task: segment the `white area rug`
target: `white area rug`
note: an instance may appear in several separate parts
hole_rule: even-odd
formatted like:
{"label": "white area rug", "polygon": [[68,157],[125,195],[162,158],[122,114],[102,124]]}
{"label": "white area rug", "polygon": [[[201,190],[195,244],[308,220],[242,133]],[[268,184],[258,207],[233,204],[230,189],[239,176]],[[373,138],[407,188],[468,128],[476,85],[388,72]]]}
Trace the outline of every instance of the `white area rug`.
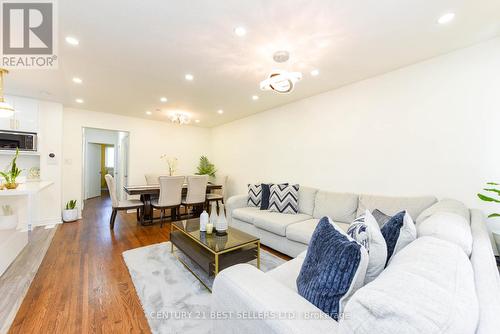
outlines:
{"label": "white area rug", "polygon": [[[170,242],[164,242],[123,252],[123,257],[127,266],[147,319],[153,333],[210,333],[210,322],[208,318],[210,311],[210,302],[211,294],[198,280],[170,251]],[[278,266],[286,261],[261,249],[261,269],[265,272]],[[186,262],[190,261],[176,248],[176,254]],[[213,281],[205,276],[204,281],[210,287]],[[203,273],[200,268],[196,272],[200,277]],[[191,269],[197,264],[189,263]],[[255,264],[255,260],[248,263]]]}

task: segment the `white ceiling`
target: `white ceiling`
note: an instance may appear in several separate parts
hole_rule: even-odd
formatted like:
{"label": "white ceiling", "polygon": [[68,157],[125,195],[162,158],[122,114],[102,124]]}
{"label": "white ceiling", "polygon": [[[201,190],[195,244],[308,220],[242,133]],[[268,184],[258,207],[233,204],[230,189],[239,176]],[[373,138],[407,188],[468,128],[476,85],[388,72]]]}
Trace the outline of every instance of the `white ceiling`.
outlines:
{"label": "white ceiling", "polygon": [[[251,0],[216,1],[212,0],[183,1],[138,0],[59,0],[59,70],[14,70],[6,79],[6,92],[62,102],[65,106],[167,121],[166,113],[171,110],[184,110],[200,121],[199,126],[215,126],[429,58],[500,35],[500,1],[496,0],[348,0]],[[289,96],[259,91],[259,83],[274,68],[302,71],[305,76]],[[277,66],[272,60],[272,52],[284,49],[290,51],[292,59],[284,66]],[[456,19],[448,25],[439,25],[436,21],[441,15],[451,11],[456,13]],[[64,43],[64,36],[76,36],[81,44],[76,47]],[[244,26],[248,32],[243,38],[236,37],[232,30],[237,26]],[[75,75],[85,80],[82,85],[74,84],[71,79]],[[186,73],[192,73],[196,78],[190,83],[183,78]],[[320,71],[320,76],[313,77],[308,73],[317,67]],[[168,96],[168,103],[159,103],[160,96]],[[81,105],[75,103],[75,98],[83,98],[86,102]],[[260,95],[259,101],[252,101],[251,95]],[[223,115],[216,114],[219,108],[225,110]],[[154,115],[146,116],[145,110],[151,110]]]}

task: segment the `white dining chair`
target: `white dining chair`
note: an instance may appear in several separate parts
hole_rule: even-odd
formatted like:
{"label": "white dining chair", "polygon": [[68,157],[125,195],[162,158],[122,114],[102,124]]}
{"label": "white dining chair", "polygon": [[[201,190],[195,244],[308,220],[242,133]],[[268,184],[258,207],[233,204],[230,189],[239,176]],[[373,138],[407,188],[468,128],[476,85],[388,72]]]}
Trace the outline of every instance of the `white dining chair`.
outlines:
{"label": "white dining chair", "polygon": [[171,212],[171,220],[174,221],[174,216],[176,220],[180,212],[180,208],[182,200],[182,192],[184,181],[184,176],[160,176],[159,181],[160,191],[158,199],[153,199],[151,202],[151,206],[155,209],[160,209],[160,227],[164,226],[163,225],[163,219],[165,215],[165,211],[170,208]]}
{"label": "white dining chair", "polygon": [[205,207],[206,203],[206,192],[208,180],[208,175],[195,175],[193,176],[187,176],[187,192],[186,197],[182,199],[182,204],[185,208],[186,215],[189,216],[189,207],[193,208],[197,206]]}
{"label": "white dining chair", "polygon": [[144,206],[143,202],[139,200],[119,200],[116,191],[116,184],[113,176],[106,174],[105,177],[106,182],[109,192],[112,204],[112,213],[110,219],[110,228],[114,229],[115,220],[118,211],[133,209],[137,209],[137,218],[138,222],[142,223],[142,221]]}
{"label": "white dining chair", "polygon": [[159,177],[162,175],[158,174],[145,174],[146,184],[149,185],[158,185],[159,183]]}

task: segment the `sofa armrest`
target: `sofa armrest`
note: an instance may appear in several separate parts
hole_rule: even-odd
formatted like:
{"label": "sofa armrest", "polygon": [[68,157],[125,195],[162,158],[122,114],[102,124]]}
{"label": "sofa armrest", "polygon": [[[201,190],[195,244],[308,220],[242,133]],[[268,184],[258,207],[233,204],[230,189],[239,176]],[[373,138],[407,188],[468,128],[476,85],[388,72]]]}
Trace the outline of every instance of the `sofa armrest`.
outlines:
{"label": "sofa armrest", "polygon": [[247,207],[248,195],[244,194],[246,195],[236,195],[229,198],[226,203],[226,211],[228,222],[230,223],[232,219],[232,211],[235,209],[240,208]]}
{"label": "sofa armrest", "polygon": [[286,287],[261,271],[248,264],[241,264],[224,269],[216,278],[213,286],[212,303],[212,319],[213,333],[284,333],[337,333],[338,323],[294,291]]}

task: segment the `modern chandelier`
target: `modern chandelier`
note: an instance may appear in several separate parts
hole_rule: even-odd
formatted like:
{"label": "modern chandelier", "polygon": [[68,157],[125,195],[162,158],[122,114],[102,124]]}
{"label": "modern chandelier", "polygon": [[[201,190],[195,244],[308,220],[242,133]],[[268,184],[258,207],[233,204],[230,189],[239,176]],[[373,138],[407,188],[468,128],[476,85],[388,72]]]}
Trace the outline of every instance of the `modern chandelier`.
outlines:
{"label": "modern chandelier", "polygon": [[6,118],[10,117],[14,114],[15,110],[11,105],[6,102],[5,101],[3,93],[3,75],[8,73],[9,72],[5,69],[0,68],[0,118]]}
{"label": "modern chandelier", "polygon": [[190,123],[190,115],[186,113],[182,112],[172,112],[168,116],[172,123],[176,123],[181,125]]}
{"label": "modern chandelier", "polygon": [[268,78],[260,83],[260,90],[270,90],[274,91],[278,93],[289,93],[293,90],[294,86],[298,81],[302,79],[302,73],[298,72],[290,72],[279,70],[275,70],[269,74]]}
{"label": "modern chandelier", "polygon": [[[298,81],[302,79],[302,73],[298,72],[290,72],[283,70],[279,70],[277,69],[272,71],[269,75],[267,79],[263,80],[260,84],[260,90],[270,90],[274,91],[278,93],[290,93],[293,89],[295,85]],[[288,61],[290,56],[288,51],[284,50],[279,50],[281,51],[276,51],[273,55],[273,60],[277,63],[284,63]]]}

